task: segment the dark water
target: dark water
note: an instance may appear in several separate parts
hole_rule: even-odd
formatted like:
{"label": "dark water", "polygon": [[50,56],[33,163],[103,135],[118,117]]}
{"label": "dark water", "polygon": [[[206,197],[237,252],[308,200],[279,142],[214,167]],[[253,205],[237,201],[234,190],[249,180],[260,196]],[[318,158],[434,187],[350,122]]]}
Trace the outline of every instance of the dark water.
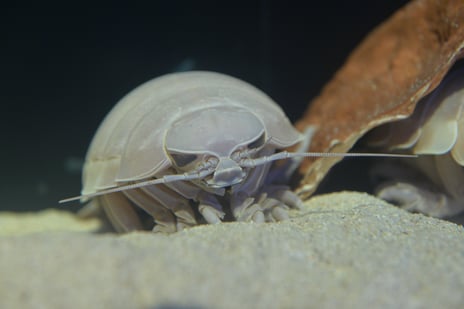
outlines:
{"label": "dark water", "polygon": [[22,210],[56,207],[58,199],[78,194],[80,190],[80,165],[93,134],[103,117],[122,96],[138,85],[154,77],[176,70],[194,69],[218,71],[241,78],[261,88],[282,105],[292,120],[296,120],[305,108],[306,104],[341,65],[347,55],[369,31],[407,1],[359,1],[354,4],[342,1],[313,4],[308,1],[289,2],[281,1],[156,1],[149,6],[111,6],[85,5],[80,2],[74,7],[68,3],[43,6],[39,3],[32,6],[22,4],[3,6],[0,12],[2,39],[0,44],[1,78],[2,128],[0,210]]}

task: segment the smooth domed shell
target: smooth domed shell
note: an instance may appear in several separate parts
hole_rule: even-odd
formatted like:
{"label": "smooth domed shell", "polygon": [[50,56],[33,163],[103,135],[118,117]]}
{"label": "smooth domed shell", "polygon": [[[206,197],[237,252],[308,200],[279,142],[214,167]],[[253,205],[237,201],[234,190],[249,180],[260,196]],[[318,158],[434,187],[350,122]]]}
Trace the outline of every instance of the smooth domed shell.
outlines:
{"label": "smooth domed shell", "polygon": [[[321,94],[312,101],[302,119],[297,122],[297,126],[301,131],[308,126],[316,126],[317,130],[312,140],[309,151],[318,152],[347,152],[366,132],[379,125],[408,117],[412,114],[418,101],[437,87],[452,66],[464,53],[464,1],[460,0],[439,1],[433,0],[417,0],[411,2],[370,33],[365,39],[352,53],[342,67],[322,90]],[[304,176],[297,191],[304,196],[310,195],[331,167],[342,158],[318,158],[305,160],[299,171]]]}
{"label": "smooth domed shell", "polygon": [[288,147],[298,142],[301,136],[293,127],[279,106],[260,90],[247,83],[235,78],[222,74],[211,72],[196,71],[170,74],[154,79],[138,87],[123,98],[104,119],[93,139],[87,153],[84,169],[82,194],[90,194],[100,190],[116,186],[122,182],[135,181],[154,176],[170,167],[171,163],[164,149],[164,140],[166,132],[175,120],[189,113],[208,108],[219,108],[223,107],[236,108],[250,112],[262,121],[269,143],[278,149]]}

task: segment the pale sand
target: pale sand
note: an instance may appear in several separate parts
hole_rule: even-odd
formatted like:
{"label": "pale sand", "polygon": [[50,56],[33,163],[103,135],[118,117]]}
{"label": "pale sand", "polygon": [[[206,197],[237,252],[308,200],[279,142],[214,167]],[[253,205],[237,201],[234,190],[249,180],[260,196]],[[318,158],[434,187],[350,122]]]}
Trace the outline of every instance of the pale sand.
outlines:
{"label": "pale sand", "polygon": [[317,197],[310,200],[302,212],[293,212],[289,222],[264,224],[242,223],[229,223],[212,226],[200,226],[171,235],[136,233],[122,235],[90,233],[99,228],[99,221],[80,222],[68,213],[52,211],[25,216],[0,213],[0,308],[262,308],[461,308],[464,303],[464,230],[461,226],[416,214],[409,214],[366,194],[345,192]]}

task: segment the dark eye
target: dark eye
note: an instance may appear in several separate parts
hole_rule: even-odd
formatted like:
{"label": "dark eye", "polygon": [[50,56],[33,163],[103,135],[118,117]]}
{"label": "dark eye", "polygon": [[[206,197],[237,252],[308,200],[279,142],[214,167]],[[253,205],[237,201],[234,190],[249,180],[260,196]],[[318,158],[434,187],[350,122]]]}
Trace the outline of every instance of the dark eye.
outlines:
{"label": "dark eye", "polygon": [[197,155],[191,154],[173,154],[171,153],[170,155],[174,162],[177,167],[183,167],[195,161],[198,157]]}
{"label": "dark eye", "polygon": [[265,139],[265,135],[263,132],[259,138],[247,145],[249,149],[258,148],[264,145]]}

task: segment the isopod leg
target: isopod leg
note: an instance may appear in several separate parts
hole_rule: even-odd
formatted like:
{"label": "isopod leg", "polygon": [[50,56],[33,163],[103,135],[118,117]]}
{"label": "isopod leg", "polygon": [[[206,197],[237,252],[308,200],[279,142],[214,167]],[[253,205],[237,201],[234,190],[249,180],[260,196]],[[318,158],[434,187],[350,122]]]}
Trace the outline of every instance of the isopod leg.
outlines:
{"label": "isopod leg", "polygon": [[420,212],[435,217],[445,217],[453,215],[462,210],[462,205],[461,205],[446,195],[434,190],[425,189],[410,183],[397,182],[386,185],[385,183],[377,192],[377,197],[396,204],[401,208],[413,212]]}
{"label": "isopod leg", "polygon": [[[380,184],[376,191],[377,197],[393,203],[406,210],[410,211],[423,213],[431,216],[440,218],[453,216],[464,210],[464,204],[462,201],[464,197],[464,190],[462,185],[464,182],[464,168],[456,163],[448,154],[443,155],[429,156],[425,155],[407,163],[413,166],[404,165],[393,160],[386,160],[373,168],[371,174],[374,179],[379,178],[385,178],[389,180]],[[416,167],[418,170],[411,168]]]}
{"label": "isopod leg", "polygon": [[141,188],[139,190],[150,197],[155,203],[161,206],[170,211],[174,216],[176,222],[176,226],[177,230],[182,230],[183,228],[193,226],[198,224],[195,215],[191,206],[188,200],[178,194],[165,186],[159,185],[157,186],[149,186]]}
{"label": "isopod leg", "polygon": [[230,199],[230,205],[233,216],[235,217],[237,221],[252,221],[260,223],[265,221],[265,219],[262,208],[260,204],[260,198],[262,199],[266,196],[260,196],[257,200],[253,197],[248,196],[247,192],[241,191],[232,195]]}
{"label": "isopod leg", "polygon": [[104,195],[98,197],[99,203],[101,205],[109,220],[117,232],[123,233],[124,232],[128,232],[136,230],[142,230],[143,226],[139,218],[132,205],[123,194],[118,192]]}
{"label": "isopod leg", "polygon": [[303,203],[300,198],[286,187],[282,186],[274,186],[270,185],[265,187],[260,193],[250,196],[244,191],[236,192],[231,196],[230,203],[233,216],[239,221],[270,222],[288,220],[288,210],[291,208],[301,209]]}
{"label": "isopod leg", "polygon": [[225,215],[223,211],[222,207],[217,198],[207,192],[201,191],[198,196],[198,209],[201,214],[208,224],[216,224],[221,222]]}
{"label": "isopod leg", "polygon": [[268,185],[263,188],[262,194],[266,198],[261,198],[259,202],[264,213],[267,222],[280,221],[286,220],[289,218],[288,214],[288,210],[292,208],[296,209],[300,209],[303,207],[303,203],[299,196],[290,190],[287,186],[283,186]]}
{"label": "isopod leg", "polygon": [[173,233],[177,231],[176,219],[175,218],[171,211],[170,211],[164,207],[157,201],[140,189],[135,189],[133,190],[128,190],[123,192],[134,204],[142,209],[150,215],[154,220],[156,224],[153,230],[155,232]]}
{"label": "isopod leg", "polygon": [[280,186],[268,185],[262,190],[271,198],[276,199],[289,208],[302,209],[303,205],[303,201],[301,199],[297,194],[290,190],[290,188],[286,186]]}
{"label": "isopod leg", "polygon": [[282,202],[277,199],[270,197],[266,194],[266,198],[260,202],[260,204],[262,208],[267,222],[282,221],[288,219],[288,207],[282,203]]}

